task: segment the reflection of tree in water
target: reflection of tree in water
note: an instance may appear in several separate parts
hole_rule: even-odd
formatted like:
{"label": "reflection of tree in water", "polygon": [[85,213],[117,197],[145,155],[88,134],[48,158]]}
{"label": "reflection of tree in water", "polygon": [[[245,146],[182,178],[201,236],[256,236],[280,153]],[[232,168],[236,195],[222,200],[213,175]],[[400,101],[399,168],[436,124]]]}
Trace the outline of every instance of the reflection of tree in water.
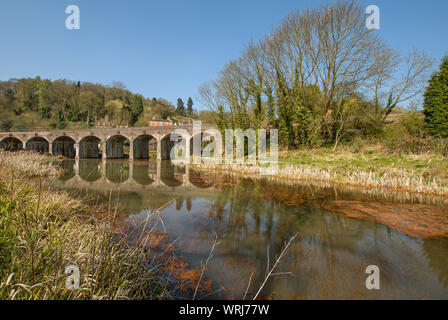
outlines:
{"label": "reflection of tree in water", "polygon": [[110,209],[112,213],[117,209],[117,214],[123,214],[127,216],[130,212],[140,212],[144,206],[143,204],[144,202],[143,195],[138,192],[126,192],[122,190],[118,191],[118,188],[114,188],[106,191],[89,191],[90,195],[91,194],[89,198],[94,199],[94,204],[100,203],[104,205],[106,209]]}
{"label": "reflection of tree in water", "polygon": [[175,201],[176,203],[176,210],[179,211],[181,210],[183,205],[184,199],[183,197],[177,197]]}
{"label": "reflection of tree in water", "polygon": [[186,200],[186,208],[187,212],[190,212],[192,208],[192,202],[191,197],[187,197]]}
{"label": "reflection of tree in water", "polygon": [[198,188],[208,188],[214,185],[215,184],[213,178],[209,177],[208,177],[207,173],[203,171],[199,171],[191,169],[190,168],[189,175],[189,180],[191,184]]}
{"label": "reflection of tree in water", "polygon": [[[143,204],[143,196],[141,193],[135,192],[125,192],[121,191],[120,194],[119,198],[120,198],[118,203],[119,205],[120,210],[121,210],[125,213],[133,212],[137,212],[141,211],[144,205]],[[114,199],[118,202],[118,195],[116,195]]]}
{"label": "reflection of tree in water", "polygon": [[444,284],[442,285],[446,288],[448,284],[448,256],[446,253],[448,249],[448,240],[444,239],[423,239],[423,252],[426,257],[431,268],[438,276],[438,281]]}
{"label": "reflection of tree in water", "polygon": [[[253,289],[263,281],[267,263],[266,254],[269,246],[269,258],[271,266],[287,241],[297,233],[298,237],[278,267],[280,272],[291,272],[298,277],[284,276],[270,280],[264,290],[264,295],[279,291],[277,298],[287,299],[294,298],[361,298],[422,297],[425,291],[417,288],[427,268],[421,256],[417,239],[405,241],[401,237],[383,225],[347,218],[340,214],[327,212],[321,209],[322,194],[309,192],[291,194],[288,190],[279,188],[274,192],[265,193],[265,187],[239,180],[233,187],[223,187],[213,202],[209,218],[201,222],[202,234],[215,230],[222,240],[217,250],[216,263],[213,267],[219,270],[225,270],[226,283],[238,283],[235,287],[234,298],[241,298],[252,271],[257,271],[252,279]],[[365,281],[365,262],[381,264],[381,271],[389,275],[383,279],[390,288],[387,292],[359,292],[359,288]],[[440,261],[436,256],[443,256],[447,249],[443,247],[432,253],[432,267],[438,269],[446,284],[446,267],[448,261]],[[292,205],[281,200],[284,193],[299,205]],[[428,250],[436,250],[432,247]]]}

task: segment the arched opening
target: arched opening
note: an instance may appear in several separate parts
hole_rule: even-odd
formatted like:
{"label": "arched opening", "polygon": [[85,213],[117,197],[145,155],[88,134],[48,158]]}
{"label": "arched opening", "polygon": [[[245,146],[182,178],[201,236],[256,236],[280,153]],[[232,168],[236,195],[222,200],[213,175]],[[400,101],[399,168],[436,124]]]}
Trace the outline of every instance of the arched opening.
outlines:
{"label": "arched opening", "polygon": [[176,150],[174,150],[177,160],[185,160],[185,154],[187,147],[190,143],[190,136],[184,137],[178,134],[176,141],[171,141],[171,133],[164,136],[161,141],[161,160],[176,160],[171,158],[171,152],[176,145]]}
{"label": "arched opening", "polygon": [[134,159],[149,159],[149,153],[155,151],[157,151],[157,141],[154,137],[150,135],[144,134],[134,139],[133,146],[134,149],[133,152]]}
{"label": "arched opening", "polygon": [[90,136],[83,138],[79,143],[79,151],[78,149],[79,158],[83,159],[94,158],[100,158],[100,150],[99,146],[101,142],[102,141],[98,138],[94,136]]}
{"label": "arched opening", "polygon": [[37,137],[30,138],[26,143],[26,150],[39,153],[48,153],[49,151],[49,142],[44,138],[36,136]]}
{"label": "arched opening", "polygon": [[53,141],[52,146],[52,152],[54,156],[62,156],[68,158],[75,158],[75,140],[69,137],[64,136],[60,137],[59,137]]}
{"label": "arched opening", "polygon": [[0,145],[3,150],[8,151],[18,151],[23,149],[23,142],[20,140],[14,137],[8,137],[2,140]]}
{"label": "arched opening", "polygon": [[124,136],[120,135],[116,135],[107,139],[106,144],[106,148],[102,150],[106,152],[106,158],[109,159],[119,159],[128,158],[129,156],[129,139]]}
{"label": "arched opening", "polygon": [[102,164],[105,165],[105,175],[107,179],[111,182],[116,184],[125,182],[129,177],[129,166],[128,164],[124,164],[121,162],[111,162],[107,161]]}
{"label": "arched opening", "polygon": [[171,136],[171,134],[166,134],[161,140],[161,160],[170,160],[170,153],[175,144],[175,142],[170,140]]}
{"label": "arched opening", "polygon": [[203,133],[201,133],[190,137],[190,156],[194,156],[195,149],[194,148],[194,143],[195,139],[198,139],[200,142],[199,146],[200,146],[199,150],[196,151],[196,155],[199,156],[203,155],[202,154],[202,150],[204,146],[203,137],[204,137]]}

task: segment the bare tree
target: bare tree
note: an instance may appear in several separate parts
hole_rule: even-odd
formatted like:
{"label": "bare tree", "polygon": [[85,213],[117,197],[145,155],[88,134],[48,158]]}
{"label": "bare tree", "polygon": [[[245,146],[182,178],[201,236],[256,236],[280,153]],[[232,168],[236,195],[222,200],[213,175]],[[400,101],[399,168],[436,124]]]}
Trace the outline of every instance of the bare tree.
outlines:
{"label": "bare tree", "polygon": [[[203,86],[199,89],[202,99],[214,111],[221,105],[231,116],[232,125],[244,128],[251,126],[258,127],[264,115],[263,105],[269,105],[272,113],[274,104],[277,111],[277,121],[269,120],[287,133],[294,130],[294,112],[303,107],[303,100],[310,88],[318,92],[319,98],[313,100],[312,111],[314,123],[320,123],[320,134],[329,142],[334,142],[336,147],[341,138],[354,131],[349,124],[354,121],[347,109],[347,104],[353,96],[362,93],[365,97],[364,101],[369,101],[375,106],[376,114],[384,120],[391,111],[399,104],[415,98],[420,94],[433,62],[426,54],[414,51],[404,58],[384,43],[377,33],[366,28],[364,8],[354,0],[340,0],[329,5],[292,12],[270,33],[258,42],[250,42],[243,53],[242,57],[228,63],[218,75],[218,79]],[[288,144],[294,139],[294,134],[284,139]],[[254,110],[254,117],[249,117],[250,110]]]}

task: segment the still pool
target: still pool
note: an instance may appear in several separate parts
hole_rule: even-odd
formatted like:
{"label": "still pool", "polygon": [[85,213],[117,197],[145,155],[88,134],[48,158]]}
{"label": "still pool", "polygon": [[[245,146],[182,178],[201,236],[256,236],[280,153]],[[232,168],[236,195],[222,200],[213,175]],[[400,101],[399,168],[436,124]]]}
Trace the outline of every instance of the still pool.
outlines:
{"label": "still pool", "polygon": [[[66,174],[51,183],[62,189],[85,192],[96,196],[97,201],[106,201],[111,193],[119,207],[120,219],[125,220],[145,217],[151,209],[163,207],[160,212],[169,238],[173,241],[176,253],[191,266],[200,268],[209,256],[215,235],[219,241],[208,263],[203,279],[212,283],[212,294],[203,298],[251,298],[256,294],[265,278],[267,267],[272,267],[287,242],[296,235],[294,240],[261,291],[260,297],[267,299],[420,299],[427,298],[448,299],[448,241],[443,238],[414,237],[379,220],[357,219],[329,209],[334,201],[344,201],[349,209],[351,203],[356,204],[356,210],[365,203],[374,203],[380,212],[382,203],[404,215],[403,209],[418,203],[427,204],[426,211],[436,210],[444,215],[446,204],[443,199],[424,199],[403,194],[387,194],[383,191],[364,190],[323,184],[303,184],[290,185],[265,179],[254,179],[240,176],[201,172],[185,167],[178,167],[162,162],[141,162],[86,160],[64,160],[57,162]],[[380,290],[366,289],[366,267],[376,264],[380,271]]]}

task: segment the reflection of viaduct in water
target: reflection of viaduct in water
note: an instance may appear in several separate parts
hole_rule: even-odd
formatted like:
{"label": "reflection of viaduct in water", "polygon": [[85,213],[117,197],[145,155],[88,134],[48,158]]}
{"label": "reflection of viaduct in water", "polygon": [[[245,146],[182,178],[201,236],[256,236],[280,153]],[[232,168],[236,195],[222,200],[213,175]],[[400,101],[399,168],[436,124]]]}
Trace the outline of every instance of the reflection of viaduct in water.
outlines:
{"label": "reflection of viaduct in water", "polygon": [[64,161],[63,166],[66,173],[63,179],[65,186],[86,189],[106,190],[118,188],[124,191],[149,190],[168,191],[174,191],[208,189],[213,186],[213,182],[203,176],[201,172],[195,171],[191,171],[188,164],[183,167],[177,167],[168,162],[163,161],[139,163],[134,162],[124,163],[120,161],[92,160],[87,161],[77,160]]}
{"label": "reflection of viaduct in water", "polygon": [[[174,130],[179,129],[185,130],[189,135],[190,143],[186,143],[185,150],[187,154],[192,153],[192,147],[193,125],[182,125],[184,126],[162,127],[126,128],[94,129],[66,130],[46,131],[12,132],[0,132],[0,148],[10,151],[22,150],[23,149],[43,153],[49,153],[56,156],[63,156],[68,158],[83,159],[89,158],[120,159],[128,156],[130,160],[139,159],[149,159],[149,151],[157,151],[157,160],[168,160],[170,156],[170,151],[174,144],[170,139],[171,134]],[[214,128],[212,125],[201,124],[201,133],[209,129]],[[125,148],[126,148],[129,154],[125,156]]]}

